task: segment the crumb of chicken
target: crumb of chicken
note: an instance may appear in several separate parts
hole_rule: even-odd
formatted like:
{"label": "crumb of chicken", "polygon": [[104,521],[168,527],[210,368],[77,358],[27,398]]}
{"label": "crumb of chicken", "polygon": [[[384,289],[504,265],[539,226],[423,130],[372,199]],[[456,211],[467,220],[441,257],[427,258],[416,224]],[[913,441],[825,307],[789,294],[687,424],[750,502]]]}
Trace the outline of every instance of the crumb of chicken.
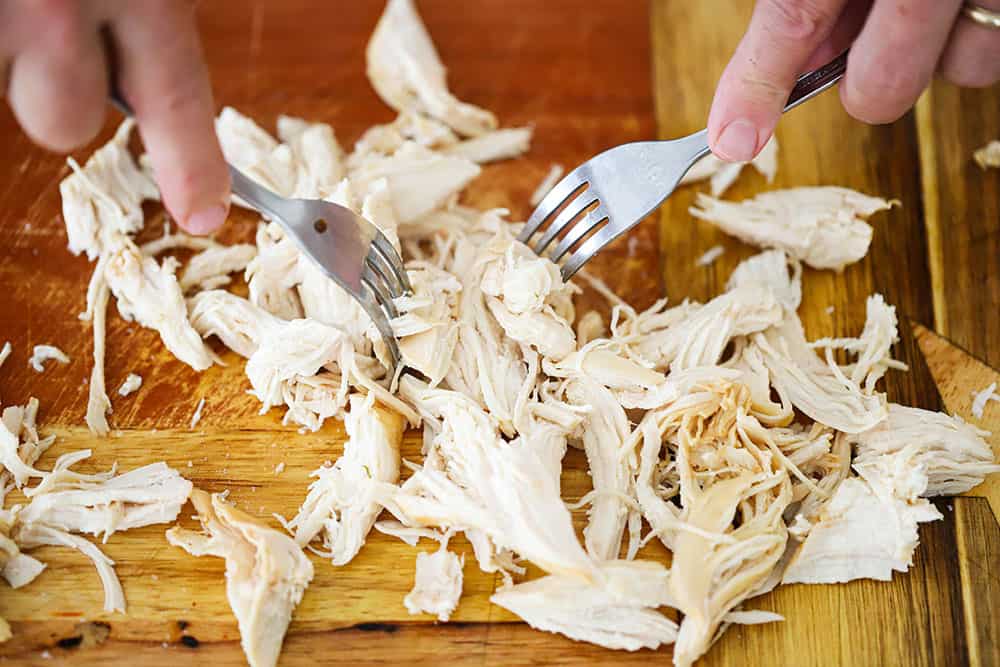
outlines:
{"label": "crumb of chicken", "polygon": [[10,355],[12,350],[11,342],[7,341],[0,350],[0,366],[4,365],[3,364]]}
{"label": "crumb of chicken", "polygon": [[31,368],[37,372],[41,373],[45,370],[44,361],[53,360],[65,365],[70,362],[69,357],[57,347],[50,345],[36,345],[33,349],[33,353],[28,362]]}
{"label": "crumb of chicken", "polygon": [[973,400],[971,408],[971,412],[976,419],[982,419],[986,408],[990,401],[1000,402],[1000,394],[996,394],[997,383],[995,381],[980,391],[972,394]]}
{"label": "crumb of chicken", "polygon": [[974,158],[977,164],[984,170],[988,168],[1000,168],[1000,140],[994,140],[974,152]]}
{"label": "crumb of chicken", "polygon": [[118,390],[118,394],[123,397],[128,395],[138,390],[142,384],[142,377],[131,372],[122,383]]}
{"label": "crumb of chicken", "polygon": [[274,471],[274,475],[279,475],[284,472],[285,468],[285,462],[280,462],[275,466]]}
{"label": "crumb of chicken", "polygon": [[566,169],[560,164],[553,164],[542,181],[539,184],[530,197],[529,201],[532,206],[538,206],[551,189],[560,181]]}
{"label": "crumb of chicken", "polygon": [[696,259],[695,264],[698,266],[708,266],[712,264],[725,252],[725,248],[721,245],[715,245],[708,250]]}

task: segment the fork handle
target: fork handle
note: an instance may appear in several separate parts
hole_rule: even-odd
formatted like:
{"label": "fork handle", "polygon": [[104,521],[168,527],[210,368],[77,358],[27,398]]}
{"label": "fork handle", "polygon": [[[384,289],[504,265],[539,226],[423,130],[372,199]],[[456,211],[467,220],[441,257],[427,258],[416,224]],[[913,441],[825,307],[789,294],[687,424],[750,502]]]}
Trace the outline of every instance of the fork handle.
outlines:
{"label": "fork handle", "polygon": [[849,50],[845,50],[842,54],[825,65],[802,75],[798,78],[784,108],[784,113],[831,87],[841,79],[846,71]]}

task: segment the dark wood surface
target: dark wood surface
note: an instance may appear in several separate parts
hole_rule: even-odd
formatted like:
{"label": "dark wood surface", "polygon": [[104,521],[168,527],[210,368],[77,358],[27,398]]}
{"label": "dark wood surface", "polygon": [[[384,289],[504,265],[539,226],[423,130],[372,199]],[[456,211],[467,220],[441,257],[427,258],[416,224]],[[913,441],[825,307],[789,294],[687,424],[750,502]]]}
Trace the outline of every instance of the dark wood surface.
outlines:
{"label": "dark wood surface", "polygon": [[[7,159],[0,163],[0,340],[11,340],[16,352],[0,371],[0,393],[4,406],[39,397],[42,424],[62,436],[49,457],[85,446],[94,447],[93,469],[165,460],[208,491],[229,488],[237,504],[256,515],[293,514],[305,493],[308,472],[341,453],[343,429],[332,421],[319,433],[301,437],[281,425],[278,410],[260,417],[238,360],[199,375],[169,356],[152,333],[109,316],[107,386],[114,390],[130,371],[145,377],[141,391],[114,402],[111,439],[94,441],[83,426],[92,345],[88,326],[77,320],[92,265],[66,251],[57,185],[66,172],[63,159],[32,148],[3,107],[0,131]],[[875,236],[869,257],[841,274],[807,271],[803,318],[810,335],[849,335],[861,330],[866,296],[877,290],[900,310],[902,340],[897,353],[913,370],[887,378],[890,397],[912,405],[968,413],[970,391],[988,384],[1000,360],[1000,171],[981,172],[971,162],[971,150],[1000,135],[1000,90],[963,92],[938,84],[919,110],[890,126],[871,128],[849,119],[829,93],[781,120],[778,135],[782,145],[777,187],[833,183],[900,200],[903,205],[874,218]],[[527,197],[555,161],[570,167],[616,143],[658,136],[673,137],[702,127],[716,79],[738,38],[751,3],[736,0],[674,1],[419,0],[419,7],[448,68],[455,94],[497,112],[503,126],[534,124],[533,150],[522,160],[489,166],[470,189],[469,202],[527,214]],[[844,586],[786,586],[750,605],[784,614],[786,622],[729,631],[704,660],[704,664],[760,665],[999,664],[1000,534],[996,520],[1000,491],[994,481],[969,498],[941,501],[945,521],[921,525],[921,543],[911,572],[888,583],[862,581]],[[38,553],[51,567],[29,588],[0,591],[0,616],[10,619],[16,637],[0,647],[0,655],[25,664],[50,664],[42,654],[79,663],[243,664],[235,624],[225,600],[221,560],[192,558],[166,544],[159,526],[114,536],[104,548],[117,563],[129,603],[128,615],[103,615],[99,582],[90,563],[76,553],[49,548]],[[316,559],[316,576],[290,628],[282,664],[550,664],[620,664],[669,659],[669,652],[615,653],[531,630],[487,601],[497,582],[467,558],[465,595],[450,625],[408,615],[401,600],[412,584],[414,549],[376,534],[354,562],[340,569]],[[268,127],[283,112],[330,123],[346,147],[369,125],[392,119],[365,79],[363,50],[382,6],[380,2],[202,2],[199,16],[218,105],[232,105]],[[709,297],[721,289],[733,265],[754,251],[686,214],[696,188],[686,188],[596,263],[593,270],[636,305],[644,306],[665,292],[673,300]],[[73,360],[38,376],[25,364],[32,345],[44,343],[61,346]],[[582,456],[570,453],[563,486],[571,499],[584,494],[589,484]],[[110,625],[105,640],[64,649],[58,641],[82,634],[79,624],[96,620]],[[251,238],[254,218],[235,212],[223,240]],[[746,174],[728,196],[747,197],[766,186],[758,174]],[[693,259],[718,242],[728,251],[711,267],[696,267]],[[200,397],[207,400],[197,432],[186,426]],[[181,619],[199,647],[179,644]],[[945,333],[992,369],[930,331]],[[420,438],[411,433],[403,449],[415,454]],[[152,207],[149,235],[158,233],[158,210]],[[1000,432],[995,410],[985,426]]]}

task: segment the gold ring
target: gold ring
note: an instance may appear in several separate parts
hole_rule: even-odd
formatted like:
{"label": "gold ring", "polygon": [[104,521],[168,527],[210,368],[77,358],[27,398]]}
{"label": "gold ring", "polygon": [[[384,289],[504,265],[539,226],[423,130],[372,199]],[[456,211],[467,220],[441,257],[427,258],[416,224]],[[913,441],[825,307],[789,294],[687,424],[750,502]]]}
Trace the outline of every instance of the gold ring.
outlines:
{"label": "gold ring", "polygon": [[963,15],[983,27],[1000,30],[1000,12],[990,10],[974,4],[966,2],[962,8]]}

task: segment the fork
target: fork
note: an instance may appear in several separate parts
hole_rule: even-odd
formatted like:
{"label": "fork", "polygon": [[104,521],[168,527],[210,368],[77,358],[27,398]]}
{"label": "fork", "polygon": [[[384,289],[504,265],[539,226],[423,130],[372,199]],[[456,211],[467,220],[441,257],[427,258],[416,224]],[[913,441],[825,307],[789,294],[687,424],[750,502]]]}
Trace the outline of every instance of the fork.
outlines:
{"label": "fork", "polygon": [[[557,264],[566,256],[561,268],[562,279],[568,280],[588,261],[616,238],[633,227],[669,197],[685,173],[700,159],[709,153],[706,129],[676,140],[634,142],[609,149],[592,158],[569,173],[544,197],[523,227],[517,239],[527,244],[540,232],[540,237],[530,246],[538,256],[546,256],[546,250],[555,241],[559,240],[547,257]],[[786,112],[834,85],[845,73],[848,52],[846,51],[829,63],[799,77],[784,108]],[[554,217],[553,221],[542,231],[543,222]],[[578,249],[569,253],[579,243]]]}
{"label": "fork", "polygon": [[[278,223],[303,253],[319,267],[324,274],[349,293],[362,307],[374,323],[389,351],[394,372],[400,361],[400,350],[389,319],[399,316],[392,299],[412,291],[402,260],[390,242],[375,225],[346,207],[325,201],[285,198],[258,184],[228,162],[233,192],[259,212]],[[133,112],[118,90],[116,77],[110,76],[110,100],[123,113],[132,117]]]}

